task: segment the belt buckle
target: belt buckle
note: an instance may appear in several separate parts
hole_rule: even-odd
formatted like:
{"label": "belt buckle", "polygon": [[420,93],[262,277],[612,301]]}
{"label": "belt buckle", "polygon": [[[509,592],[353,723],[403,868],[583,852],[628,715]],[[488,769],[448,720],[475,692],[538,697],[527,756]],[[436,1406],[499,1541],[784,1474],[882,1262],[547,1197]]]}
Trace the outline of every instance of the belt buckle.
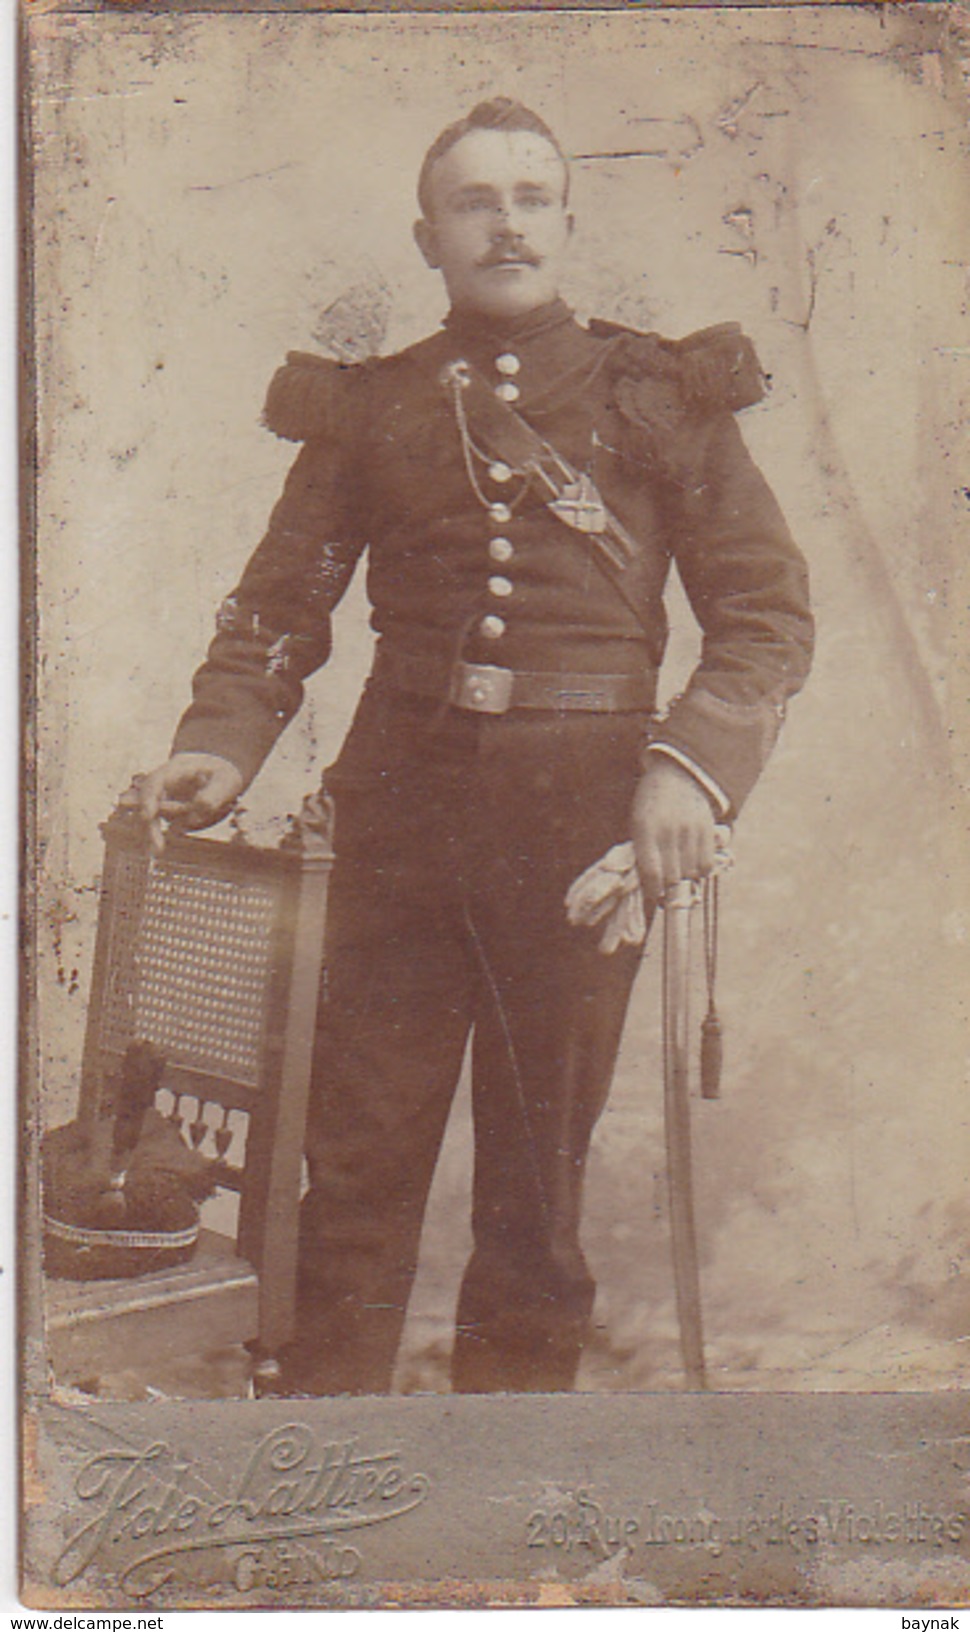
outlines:
{"label": "belt buckle", "polygon": [[449,699],[455,706],[474,712],[499,715],[505,713],[511,705],[514,676],[513,671],[492,665],[482,665],[459,661],[453,667]]}

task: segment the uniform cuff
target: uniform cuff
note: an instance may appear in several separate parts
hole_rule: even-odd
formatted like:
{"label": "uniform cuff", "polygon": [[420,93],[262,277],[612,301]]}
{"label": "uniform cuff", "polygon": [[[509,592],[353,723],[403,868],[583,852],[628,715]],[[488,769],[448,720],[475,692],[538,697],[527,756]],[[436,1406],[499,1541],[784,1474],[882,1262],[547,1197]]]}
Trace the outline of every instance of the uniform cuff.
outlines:
{"label": "uniform cuff", "polygon": [[253,781],[281,732],[268,725],[261,730],[251,725],[235,729],[226,722],[216,726],[210,721],[183,718],[174,739],[170,753],[194,752],[212,755],[232,763],[243,777],[246,787]]}
{"label": "uniform cuff", "polygon": [[780,694],[765,696],[752,703],[730,702],[696,684],[672,705],[666,718],[653,729],[651,746],[676,751],[700,769],[726,797],[732,819],[737,816],[765,765],[781,727],[784,709]]}
{"label": "uniform cuff", "polygon": [[673,760],[691,775],[709,797],[715,809],[715,813],[723,819],[727,817],[731,808],[730,800],[715,780],[711,777],[688,756],[675,747],[665,743],[648,744],[647,753],[659,753]]}

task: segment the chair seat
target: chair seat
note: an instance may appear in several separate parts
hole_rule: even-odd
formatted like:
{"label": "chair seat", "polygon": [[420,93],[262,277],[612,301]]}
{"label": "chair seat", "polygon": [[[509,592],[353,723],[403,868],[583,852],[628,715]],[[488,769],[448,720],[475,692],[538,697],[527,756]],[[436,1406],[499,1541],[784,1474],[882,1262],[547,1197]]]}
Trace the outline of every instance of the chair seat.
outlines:
{"label": "chair seat", "polygon": [[124,1367],[143,1369],[150,1380],[152,1362],[163,1363],[193,1351],[210,1350],[251,1339],[258,1331],[258,1277],[251,1263],[237,1255],[234,1240],[211,1230],[201,1230],[197,1248],[190,1261],[158,1273],[115,1280],[86,1281],[46,1280],[45,1311],[48,1353],[56,1383],[79,1384]]}

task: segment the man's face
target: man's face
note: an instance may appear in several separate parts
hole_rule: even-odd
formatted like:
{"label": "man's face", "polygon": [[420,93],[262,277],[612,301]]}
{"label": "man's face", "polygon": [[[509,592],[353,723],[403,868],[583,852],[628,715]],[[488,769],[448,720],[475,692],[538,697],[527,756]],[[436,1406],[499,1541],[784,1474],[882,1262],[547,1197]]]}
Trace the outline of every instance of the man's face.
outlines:
{"label": "man's face", "polygon": [[547,140],[535,133],[524,131],[472,130],[451,147],[434,166],[430,178],[432,213],[415,225],[415,237],[428,265],[441,270],[453,308],[494,317],[514,317],[552,300],[559,293],[560,273],[574,222],[565,207],[566,177],[562,160]]}

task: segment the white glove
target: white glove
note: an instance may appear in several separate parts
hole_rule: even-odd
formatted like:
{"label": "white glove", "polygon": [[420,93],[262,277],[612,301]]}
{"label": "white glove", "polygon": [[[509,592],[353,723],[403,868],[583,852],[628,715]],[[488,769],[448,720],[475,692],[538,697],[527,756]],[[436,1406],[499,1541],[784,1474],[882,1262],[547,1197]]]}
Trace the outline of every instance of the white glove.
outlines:
{"label": "white glove", "polygon": [[646,935],[646,925],[641,887],[632,842],[626,842],[614,846],[574,881],[566,895],[565,902],[568,920],[573,925],[593,926],[604,924],[599,949],[610,955],[622,944],[642,945]]}
{"label": "white glove", "polygon": [[[568,920],[574,926],[604,925],[599,949],[609,955],[622,944],[641,945],[646,938],[646,923],[641,886],[632,842],[628,841],[614,846],[575,880],[566,894],[565,903]],[[718,825],[715,829],[716,846],[713,873],[720,874],[732,867],[733,859],[729,847],[730,829]]]}

